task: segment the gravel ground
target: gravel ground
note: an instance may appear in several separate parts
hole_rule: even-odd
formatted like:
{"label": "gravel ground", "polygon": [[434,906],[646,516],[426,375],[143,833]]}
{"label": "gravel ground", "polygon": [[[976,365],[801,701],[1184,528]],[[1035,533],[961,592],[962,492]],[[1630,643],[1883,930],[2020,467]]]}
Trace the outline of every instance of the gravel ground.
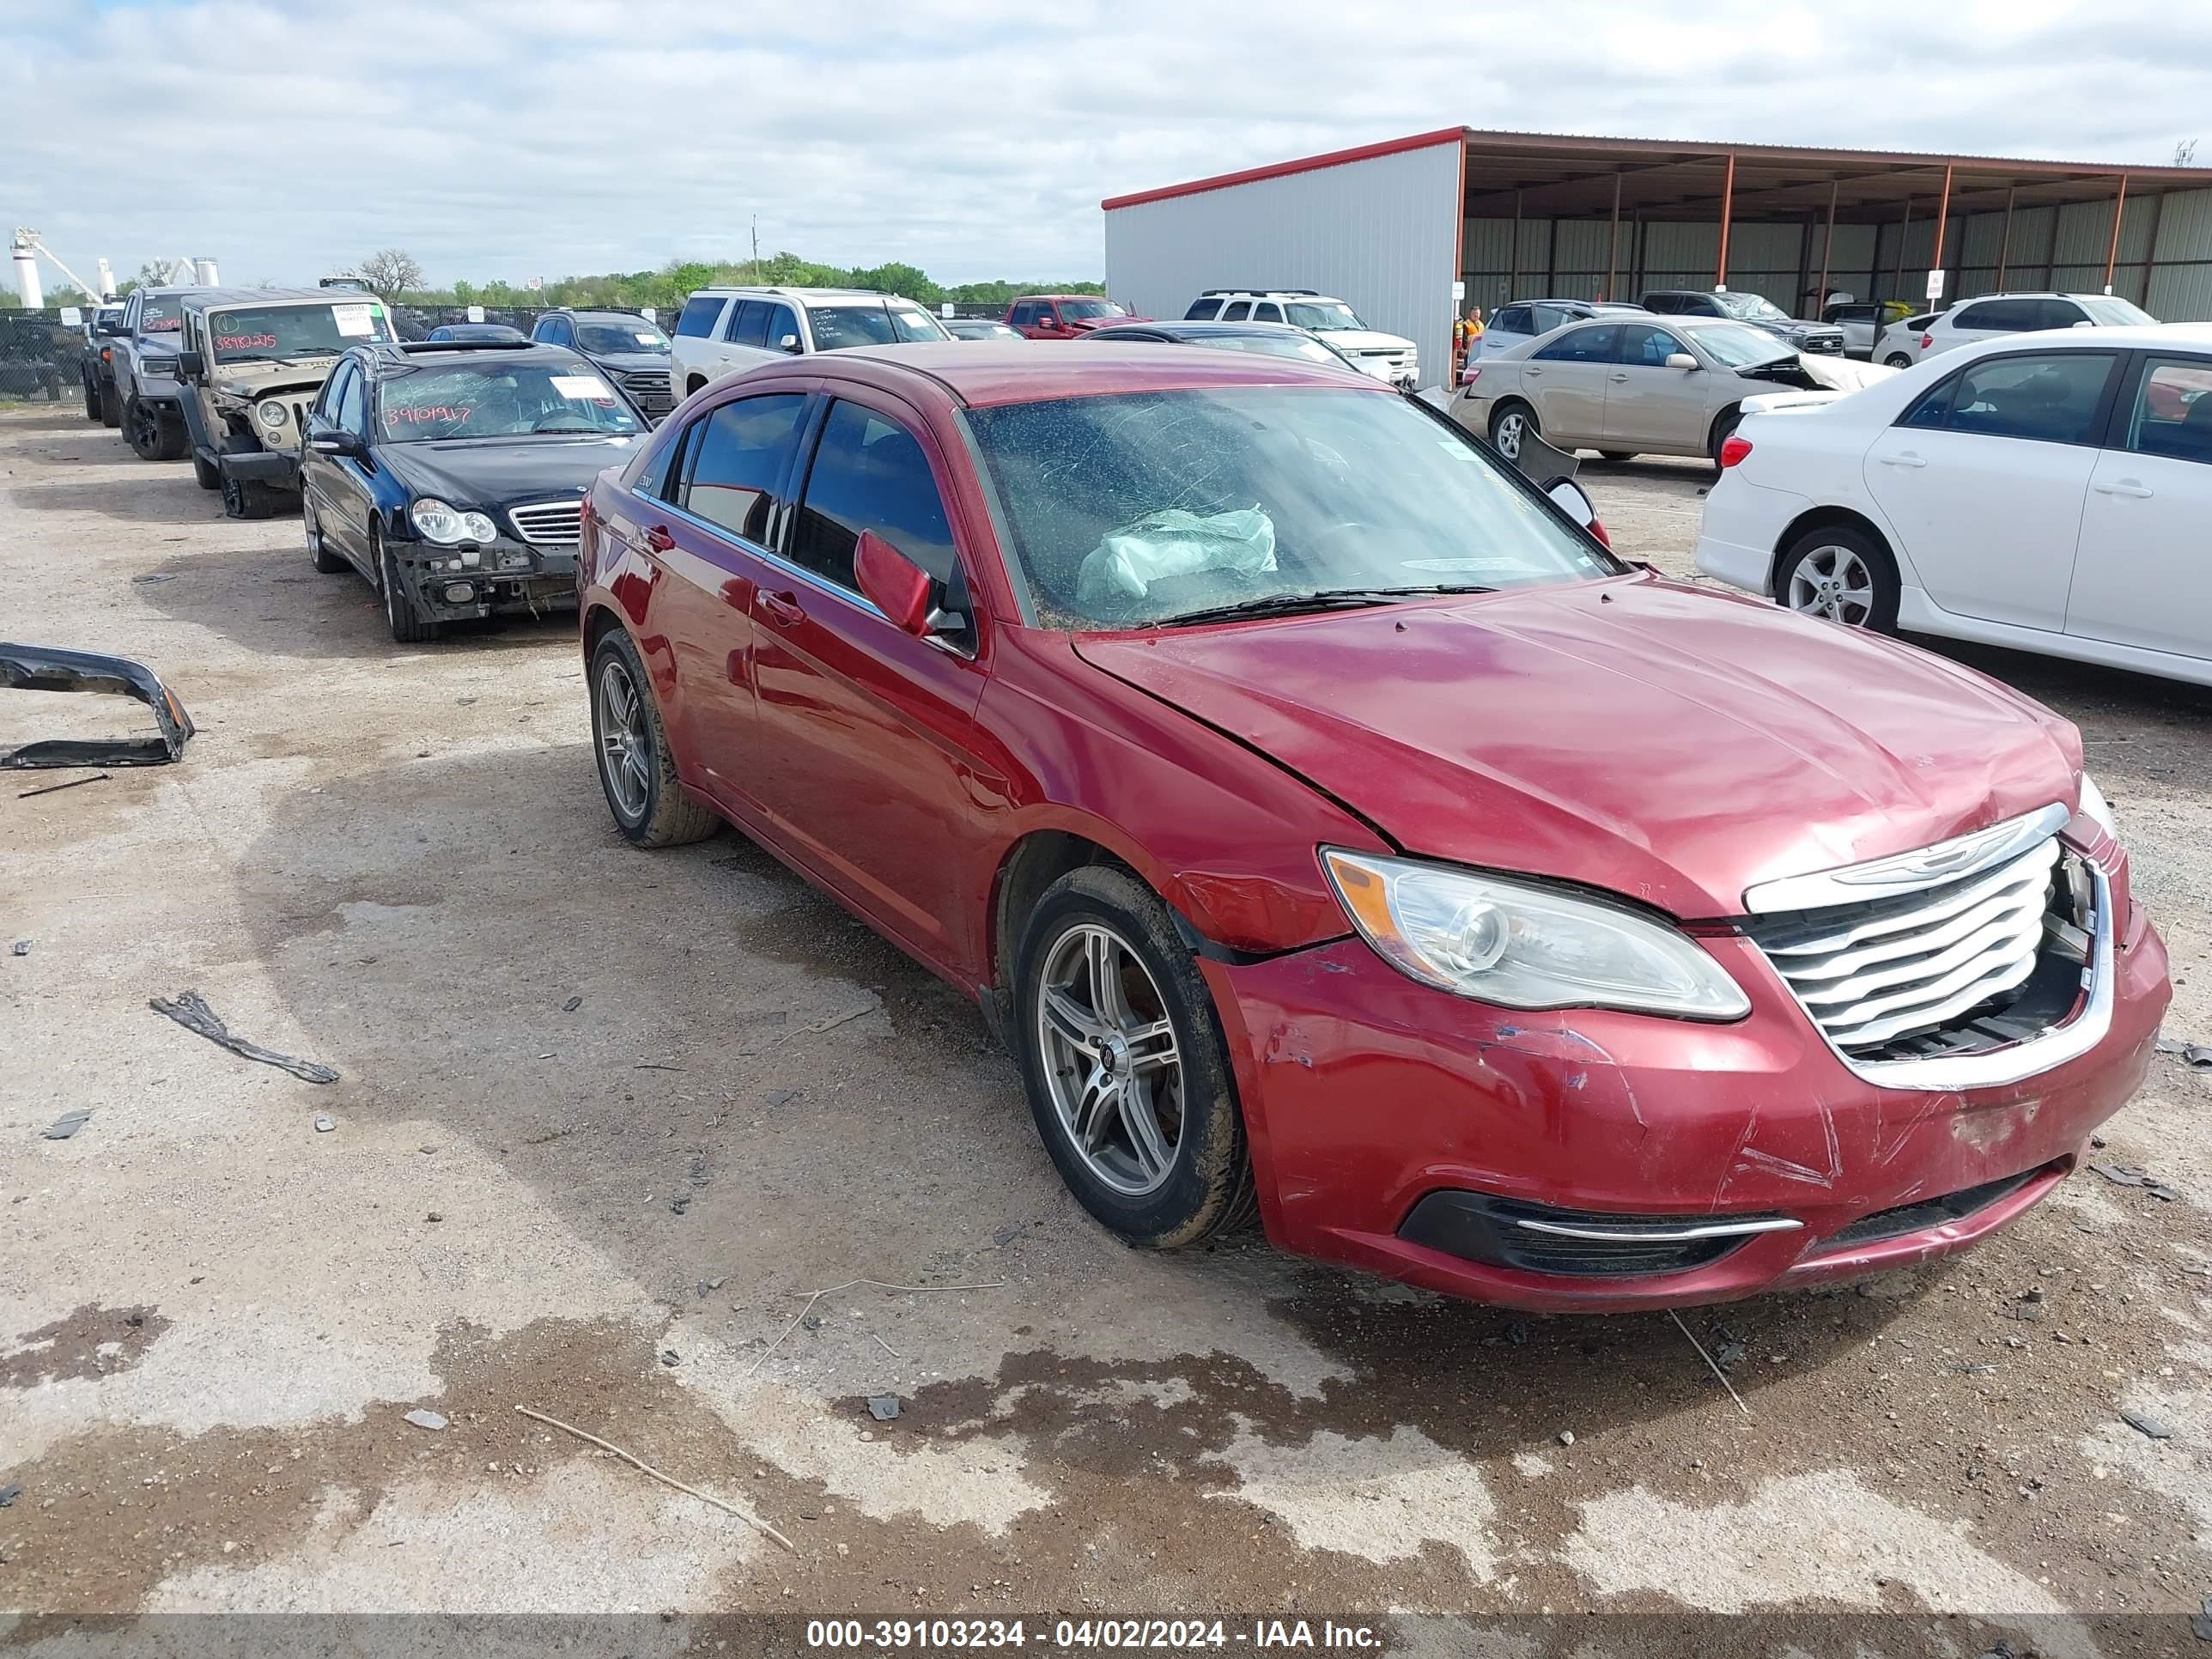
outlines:
{"label": "gravel ground", "polygon": [[[33,1650],[159,1644],[154,1613],[635,1614],[600,1633],[626,1652],[798,1646],[795,1627],[715,1624],[738,1615],[1268,1615],[1366,1620],[1402,1651],[1468,1652],[1467,1613],[1491,1620],[1485,1652],[1733,1652],[1741,1631],[1692,1613],[1763,1614],[1757,1650],[1838,1651],[1881,1626],[1884,1651],[2179,1652],[2212,1577],[2212,1235],[2211,1079],[2162,1057],[2105,1152],[2171,1182],[2171,1200],[2086,1175],[1978,1252],[1924,1273],[1687,1315],[1687,1331],[1729,1363],[1741,1410],[1668,1317],[1519,1319],[1285,1259],[1255,1243],[1164,1260],[1114,1246],[1066,1199],[1030,1131],[1012,1067],[969,1006],[736,836],[648,857],[617,842],[594,783],[574,639],[563,622],[471,630],[428,647],[394,647],[363,583],[312,572],[295,520],[226,523],[184,466],[137,463],[108,431],[52,413],[0,413],[0,613],[9,637],[123,652],[156,665],[201,726],[184,763],[28,799],[5,794],[0,931],[31,950],[0,958],[0,1603]],[[1978,651],[1970,659],[2081,722],[2181,980],[2168,1031],[2211,1041],[2212,698],[2152,682]],[[1621,550],[1686,574],[1705,468],[1591,463],[1585,478]],[[236,1058],[147,1009],[189,986],[245,1036],[339,1071],[326,1087]],[[794,1548],[514,1409],[572,1423],[763,1519]],[[0,742],[106,716],[97,701],[0,696]],[[262,1624],[229,1633],[286,1652],[313,1643]],[[431,1650],[447,1626],[386,1626]],[[73,1139],[40,1132],[88,1108]],[[471,1654],[514,1627],[475,1626]]]}

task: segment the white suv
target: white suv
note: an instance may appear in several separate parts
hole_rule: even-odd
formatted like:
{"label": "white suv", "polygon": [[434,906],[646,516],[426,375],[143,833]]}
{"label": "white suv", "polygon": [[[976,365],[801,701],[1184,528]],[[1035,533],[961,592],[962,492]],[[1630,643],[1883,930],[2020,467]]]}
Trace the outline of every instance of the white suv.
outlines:
{"label": "white suv", "polygon": [[1907,331],[1912,319],[1884,331],[1879,347],[1883,362],[1901,368],[1958,346],[2012,334],[2093,325],[2141,325],[2158,320],[2127,301],[2111,295],[2043,292],[1985,295],[1966,301],[1927,319],[1917,334]]}
{"label": "white suv", "polygon": [[1369,329],[1347,302],[1307,289],[1260,290],[1221,289],[1206,290],[1188,310],[1184,319],[1284,323],[1316,335],[1367,374],[1410,392],[1419,381],[1417,347],[1412,340]]}
{"label": "white suv", "polygon": [[921,341],[945,341],[953,337],[918,302],[869,290],[763,287],[718,287],[697,290],[689,296],[673,331],[669,374],[672,394],[678,403],[715,380],[787,355]]}

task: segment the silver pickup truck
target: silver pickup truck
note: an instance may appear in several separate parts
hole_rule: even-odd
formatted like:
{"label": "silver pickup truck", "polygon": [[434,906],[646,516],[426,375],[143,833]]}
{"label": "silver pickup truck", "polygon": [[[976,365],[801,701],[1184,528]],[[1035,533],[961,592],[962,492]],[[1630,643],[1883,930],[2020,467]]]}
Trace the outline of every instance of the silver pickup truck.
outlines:
{"label": "silver pickup truck", "polygon": [[121,318],[96,324],[96,331],[111,350],[108,358],[123,434],[141,459],[155,461],[179,459],[187,453],[188,437],[181,405],[183,390],[173,373],[183,327],[185,298],[207,291],[195,288],[140,288],[128,295]]}

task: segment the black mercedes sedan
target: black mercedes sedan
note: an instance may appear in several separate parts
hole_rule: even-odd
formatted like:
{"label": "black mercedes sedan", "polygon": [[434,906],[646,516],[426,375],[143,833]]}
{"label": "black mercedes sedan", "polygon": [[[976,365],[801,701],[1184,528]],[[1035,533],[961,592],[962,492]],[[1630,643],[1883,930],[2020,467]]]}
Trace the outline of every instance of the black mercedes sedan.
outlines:
{"label": "black mercedes sedan", "polygon": [[333,369],[308,417],[301,467],[307,549],[319,572],[360,571],[380,593],[393,639],[410,643],[432,640],[447,622],[574,605],[581,500],[600,471],[627,463],[648,428],[636,406],[592,364],[569,349],[528,343],[394,343],[356,347]]}

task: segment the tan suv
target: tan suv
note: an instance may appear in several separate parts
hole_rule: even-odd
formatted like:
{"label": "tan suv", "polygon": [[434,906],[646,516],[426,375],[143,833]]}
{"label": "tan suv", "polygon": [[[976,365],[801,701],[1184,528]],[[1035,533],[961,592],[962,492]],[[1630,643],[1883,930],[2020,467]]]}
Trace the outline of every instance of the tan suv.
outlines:
{"label": "tan suv", "polygon": [[397,339],[387,309],[373,295],[330,289],[213,290],[186,298],[177,369],[196,479],[204,489],[221,489],[226,515],[243,519],[266,518],[299,493],[298,456],[307,410],[342,353],[355,344]]}

